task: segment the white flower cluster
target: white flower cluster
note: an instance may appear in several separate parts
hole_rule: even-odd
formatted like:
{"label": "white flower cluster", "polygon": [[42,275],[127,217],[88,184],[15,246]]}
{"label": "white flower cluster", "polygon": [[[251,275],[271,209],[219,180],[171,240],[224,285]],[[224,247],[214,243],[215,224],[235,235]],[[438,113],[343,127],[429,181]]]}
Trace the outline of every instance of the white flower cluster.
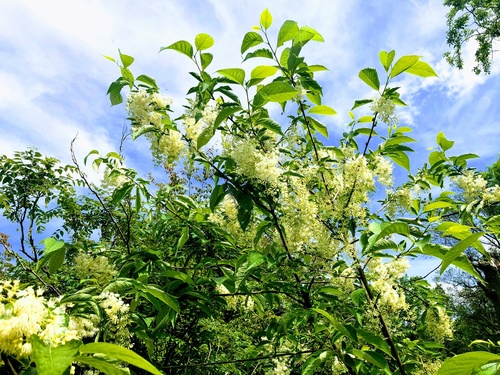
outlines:
{"label": "white flower cluster", "polygon": [[91,319],[75,318],[67,316],[64,305],[60,305],[58,299],[44,299],[43,290],[39,289],[35,291],[31,286],[21,290],[19,280],[8,281],[0,281],[0,351],[18,357],[30,357],[32,350],[30,339],[32,335],[37,335],[45,343],[54,346],[61,345],[71,340],[95,335],[97,331]]}
{"label": "white flower cluster", "polygon": [[126,104],[128,115],[132,120],[134,124],[138,126],[152,125],[160,127],[162,117],[160,113],[155,110],[164,109],[172,104],[172,100],[156,92],[150,93],[143,89],[139,90],[130,92],[127,97]]}
{"label": "white flower cluster", "polygon": [[435,307],[427,311],[427,329],[428,335],[435,341],[441,343],[445,340],[453,337],[452,323],[450,318],[444,309],[439,306]]}
{"label": "white flower cluster", "polygon": [[392,162],[380,155],[376,155],[372,161],[375,165],[375,172],[380,183],[385,186],[392,186],[393,182],[393,166]]}
{"label": "white flower cluster", "polygon": [[[176,160],[181,154],[185,147],[185,143],[182,140],[182,135],[180,132],[173,130],[169,130],[168,134],[165,134],[161,136],[157,143],[157,150],[162,154],[167,156],[170,161]],[[152,143],[156,145],[156,142]]]}
{"label": "white flower cluster", "polygon": [[117,272],[113,264],[111,264],[107,258],[103,256],[95,256],[81,252],[74,258],[74,268],[77,275],[82,279],[94,279],[97,284],[101,286],[108,284],[117,273]]}
{"label": "white flower cluster", "polygon": [[191,111],[183,117],[183,122],[186,133],[186,138],[195,142],[202,131],[206,128],[212,127],[219,112],[217,105],[206,105],[201,114],[201,118],[197,121],[195,117],[199,111]]}
{"label": "white flower cluster", "polygon": [[383,97],[373,99],[370,107],[370,110],[379,114],[381,121],[387,124],[394,122],[395,104],[391,99]]}
{"label": "white flower cluster", "polygon": [[371,286],[378,295],[378,301],[379,305],[386,308],[391,311],[404,310],[408,308],[403,291],[397,287],[397,280],[403,276],[403,275],[409,267],[409,262],[407,258],[401,257],[385,263],[379,258],[374,258],[370,260],[369,267],[371,271],[369,276],[372,280]]}
{"label": "white flower cluster", "polygon": [[481,176],[477,174],[470,170],[466,170],[462,175],[452,178],[452,182],[454,182],[457,187],[461,189],[465,200],[469,202],[482,197],[485,191],[487,185],[487,181]]}
{"label": "white flower cluster", "polygon": [[129,305],[124,302],[117,293],[103,292],[98,296],[101,301],[99,305],[104,311],[110,323],[107,327],[108,333],[111,333],[115,342],[120,345],[126,347],[131,347],[130,339],[131,335],[128,326],[131,322],[129,311]]}
{"label": "white flower cluster", "polygon": [[278,165],[279,157],[279,153],[276,151],[265,153],[263,151],[256,148],[255,142],[248,140],[244,140],[235,144],[230,152],[230,156],[234,159],[237,165],[237,173],[246,177],[268,183],[275,186],[278,182],[282,172]]}

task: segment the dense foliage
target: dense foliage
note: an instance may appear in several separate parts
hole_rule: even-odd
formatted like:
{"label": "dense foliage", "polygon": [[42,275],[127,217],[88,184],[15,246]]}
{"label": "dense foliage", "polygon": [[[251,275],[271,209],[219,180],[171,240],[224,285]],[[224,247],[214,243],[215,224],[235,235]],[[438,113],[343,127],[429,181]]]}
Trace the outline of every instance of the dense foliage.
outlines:
{"label": "dense foliage", "polygon": [[[399,123],[395,106],[406,106],[399,93],[398,79],[407,73],[424,78],[437,75],[431,67],[414,54],[397,58],[394,51],[379,53],[381,69],[364,68],[358,77],[374,91],[372,97],[356,100],[349,113],[352,118],[341,139],[331,139],[321,117],[335,115],[335,109],[323,102],[323,89],[315,76],[328,68],[307,63],[301,52],[308,43],[324,41],[316,30],[287,20],[272,38],[272,15],[265,9],[255,30],[245,34],[240,49],[244,61],[260,61],[249,73],[241,68],[220,69],[213,77],[207,70],[214,57],[207,51],[215,42],[208,34],[198,34],[193,44],[180,40],[160,50],[180,52],[193,62],[195,85],[189,91],[184,113],[173,115],[171,101],[161,93],[155,79],[145,74],[135,76],[130,68],[135,59],[120,52],[118,60],[106,57],[118,65],[121,76],[111,84],[108,92],[112,105],[122,104],[124,90],[132,138],[145,137],[150,142],[153,159],[165,170],[166,181],[146,180],[124,164],[121,155],[113,152],[103,155],[94,149],[84,160],[105,175],[101,186],[94,185],[74,158],[74,166],[61,167],[56,161],[31,150],[0,158],[0,203],[5,217],[19,226],[19,242],[13,244],[2,234],[4,256],[0,289],[0,348],[4,372],[15,374],[124,374],[128,371],[175,374],[432,374],[474,373],[478,368],[485,374],[500,365],[500,355],[484,351],[453,357],[447,348],[454,331],[443,290],[431,286],[425,279],[404,276],[412,258],[424,255],[442,258],[441,274],[452,264],[486,285],[490,281],[469,259],[464,250],[488,263],[494,259],[487,241],[498,238],[500,220],[493,210],[500,200],[500,185],[483,186],[467,162],[474,154],[449,156],[453,143],[441,132],[427,162],[411,174],[410,159],[411,128]],[[54,218],[61,226],[39,246],[32,237]],[[393,172],[396,167],[409,173],[403,184],[395,185]],[[434,240],[434,232],[454,240],[450,247]],[[444,190],[451,180],[462,189],[459,193]]]}
{"label": "dense foliage", "polygon": [[447,23],[448,27],[447,36],[447,43],[452,48],[452,52],[447,52],[445,56],[450,64],[461,69],[463,65],[462,50],[463,44],[474,38],[477,43],[477,48],[475,52],[475,60],[477,64],[473,69],[476,74],[480,74],[482,71],[489,75],[491,70],[491,66],[496,45],[500,39],[500,0],[445,0],[444,5],[449,7],[450,9],[447,15]]}

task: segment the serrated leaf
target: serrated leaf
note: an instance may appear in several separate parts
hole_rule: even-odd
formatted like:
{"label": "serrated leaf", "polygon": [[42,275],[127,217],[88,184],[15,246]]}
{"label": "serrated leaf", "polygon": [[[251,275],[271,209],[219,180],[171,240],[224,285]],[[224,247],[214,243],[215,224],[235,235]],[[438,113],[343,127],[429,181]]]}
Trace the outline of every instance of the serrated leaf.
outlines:
{"label": "serrated leaf", "polygon": [[213,55],[210,53],[201,53],[200,55],[202,70],[205,70],[212,61],[213,59]]}
{"label": "serrated leaf", "polygon": [[486,233],[484,232],[478,232],[469,236],[451,248],[446,254],[443,260],[440,270],[441,275],[449,265],[464,251]]}
{"label": "serrated leaf", "polygon": [[297,36],[299,32],[299,28],[297,24],[297,22],[290,20],[286,20],[281,27],[278,34],[277,44],[277,48],[278,47],[282,46],[285,42],[293,39]]}
{"label": "serrated leaf", "polygon": [[400,58],[399,59],[394,65],[391,71],[390,75],[391,79],[397,76],[405,71],[411,67],[418,61],[420,57],[415,55],[407,55]]}
{"label": "serrated leaf", "polygon": [[417,61],[416,63],[406,70],[406,73],[412,74],[421,77],[425,78],[430,77],[434,77],[432,76],[438,77],[437,73],[434,71],[430,65],[422,61]]}
{"label": "serrated leaf", "polygon": [[257,33],[252,31],[253,32],[247,32],[244,37],[242,41],[241,50],[241,55],[245,52],[250,48],[260,44],[264,41],[261,35]]}
{"label": "serrated leaf", "polygon": [[227,69],[221,69],[216,72],[223,76],[238,84],[243,85],[245,78],[245,72],[243,69],[237,68],[231,68]]}
{"label": "serrated leaf", "polygon": [[84,345],[80,348],[80,352],[83,353],[95,354],[97,353],[104,354],[105,356],[125,362],[156,375],[163,375],[160,371],[149,362],[131,350],[117,345],[108,343],[100,342],[95,342]]}
{"label": "serrated leaf", "polygon": [[374,101],[371,99],[363,99],[361,100],[355,100],[353,107],[350,109],[353,110],[357,108],[365,105]]}
{"label": "serrated leaf", "polygon": [[269,49],[263,48],[261,49],[259,49],[253,52],[248,53],[245,57],[243,61],[245,61],[251,58],[261,57],[264,58],[273,59],[273,57],[272,53]]}
{"label": "serrated leaf", "polygon": [[195,46],[198,51],[206,50],[214,45],[214,40],[210,35],[203,33],[199,33],[195,38]]}
{"label": "serrated leaf", "polygon": [[364,82],[369,86],[375,90],[378,91],[380,87],[380,84],[378,76],[376,69],[370,68],[366,68],[361,70],[358,76]]}
{"label": "serrated leaf", "polygon": [[273,132],[280,135],[284,135],[281,128],[281,125],[272,119],[270,118],[265,118],[258,121],[258,125],[260,125]]}
{"label": "serrated leaf", "polygon": [[56,272],[59,268],[61,268],[64,262],[66,250],[65,248],[62,248],[57,251],[51,253],[49,261],[49,273],[52,274]]}
{"label": "serrated leaf", "polygon": [[158,87],[155,79],[147,75],[142,74],[144,75],[140,75],[135,79],[144,83],[145,83],[151,87],[158,89]]}
{"label": "serrated leaf", "polygon": [[266,31],[272,24],[272,16],[267,7],[261,14],[260,17],[260,24]]}
{"label": "serrated leaf", "polygon": [[262,87],[263,88],[259,90],[258,94],[262,95],[266,100],[273,102],[284,102],[296,96],[297,91],[294,87],[289,84],[285,82],[280,81],[276,81]]}
{"label": "serrated leaf", "polygon": [[382,50],[379,54],[379,57],[380,61],[384,68],[387,73],[393,61],[395,55],[395,51],[393,50],[389,52],[383,51]]}
{"label": "serrated leaf", "polygon": [[161,52],[167,49],[171,49],[183,54],[184,54],[189,57],[192,58],[193,54],[193,49],[192,45],[188,42],[183,40],[176,42],[166,47],[162,47],[160,48],[160,52]]}
{"label": "serrated leaf", "polygon": [[311,108],[308,112],[308,114],[312,114],[325,115],[329,116],[337,114],[335,110],[332,108],[328,106],[324,105],[318,105],[316,106]]}

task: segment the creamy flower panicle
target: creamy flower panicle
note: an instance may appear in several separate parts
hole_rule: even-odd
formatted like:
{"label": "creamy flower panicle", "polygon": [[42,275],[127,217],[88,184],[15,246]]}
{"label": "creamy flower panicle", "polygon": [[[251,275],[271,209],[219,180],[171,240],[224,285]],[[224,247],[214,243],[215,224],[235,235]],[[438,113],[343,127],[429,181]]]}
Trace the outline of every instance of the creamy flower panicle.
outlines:
{"label": "creamy flower panicle", "polygon": [[21,290],[19,280],[15,281],[0,281],[0,351],[19,358],[30,356],[32,351],[30,339],[32,335],[37,335],[45,344],[53,346],[62,345],[71,340],[78,340],[84,337],[91,337],[97,332],[94,323],[91,319],[68,317],[66,313],[66,305],[60,304],[59,299],[44,299],[42,289],[35,290],[30,286]]}

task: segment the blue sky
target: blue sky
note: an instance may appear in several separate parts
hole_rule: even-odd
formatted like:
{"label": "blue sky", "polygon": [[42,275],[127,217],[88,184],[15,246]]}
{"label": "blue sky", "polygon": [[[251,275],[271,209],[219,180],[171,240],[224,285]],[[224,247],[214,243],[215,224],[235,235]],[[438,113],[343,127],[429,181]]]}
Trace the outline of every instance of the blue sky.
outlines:
{"label": "blue sky", "polygon": [[[324,88],[324,103],[334,107],[338,115],[326,120],[333,144],[341,134],[354,100],[374,96],[373,92],[357,77],[359,70],[369,66],[381,69],[378,59],[378,51],[395,49],[398,57],[405,54],[417,54],[434,67],[440,77],[424,80],[409,76],[400,80],[402,99],[411,106],[399,112],[400,124],[414,127],[412,136],[420,141],[415,146],[417,160],[424,160],[439,131],[444,131],[448,138],[455,141],[454,153],[474,152],[483,158],[473,163],[480,168],[495,161],[500,148],[500,109],[498,93],[500,86],[500,61],[495,62],[490,76],[477,76],[472,72],[474,43],[465,46],[465,68],[461,71],[449,66],[441,56],[445,52],[446,12],[441,0],[310,1],[280,0],[268,1],[190,0],[186,1],[68,0],[0,0],[0,154],[7,154],[33,146],[70,164],[70,140],[77,135],[76,150],[80,161],[92,148],[104,153],[117,150],[123,126],[127,124],[124,106],[111,107],[105,94],[110,83],[119,76],[118,68],[101,55],[118,56],[118,48],[137,59],[131,68],[136,75],[146,73],[156,78],[164,93],[174,99],[174,108],[181,109],[185,92],[195,83],[187,73],[194,69],[186,57],[169,50],[158,54],[159,48],[181,39],[192,41],[197,33],[204,32],[214,37],[212,70],[241,66],[240,46],[243,35],[258,23],[260,13],[267,7],[275,18],[270,34],[274,35],[287,18],[312,27],[323,35],[326,43],[308,45],[304,52],[307,63],[326,65],[330,70],[318,76]],[[128,142],[125,148],[127,165],[145,172],[152,168],[147,144],[143,142]]]}

